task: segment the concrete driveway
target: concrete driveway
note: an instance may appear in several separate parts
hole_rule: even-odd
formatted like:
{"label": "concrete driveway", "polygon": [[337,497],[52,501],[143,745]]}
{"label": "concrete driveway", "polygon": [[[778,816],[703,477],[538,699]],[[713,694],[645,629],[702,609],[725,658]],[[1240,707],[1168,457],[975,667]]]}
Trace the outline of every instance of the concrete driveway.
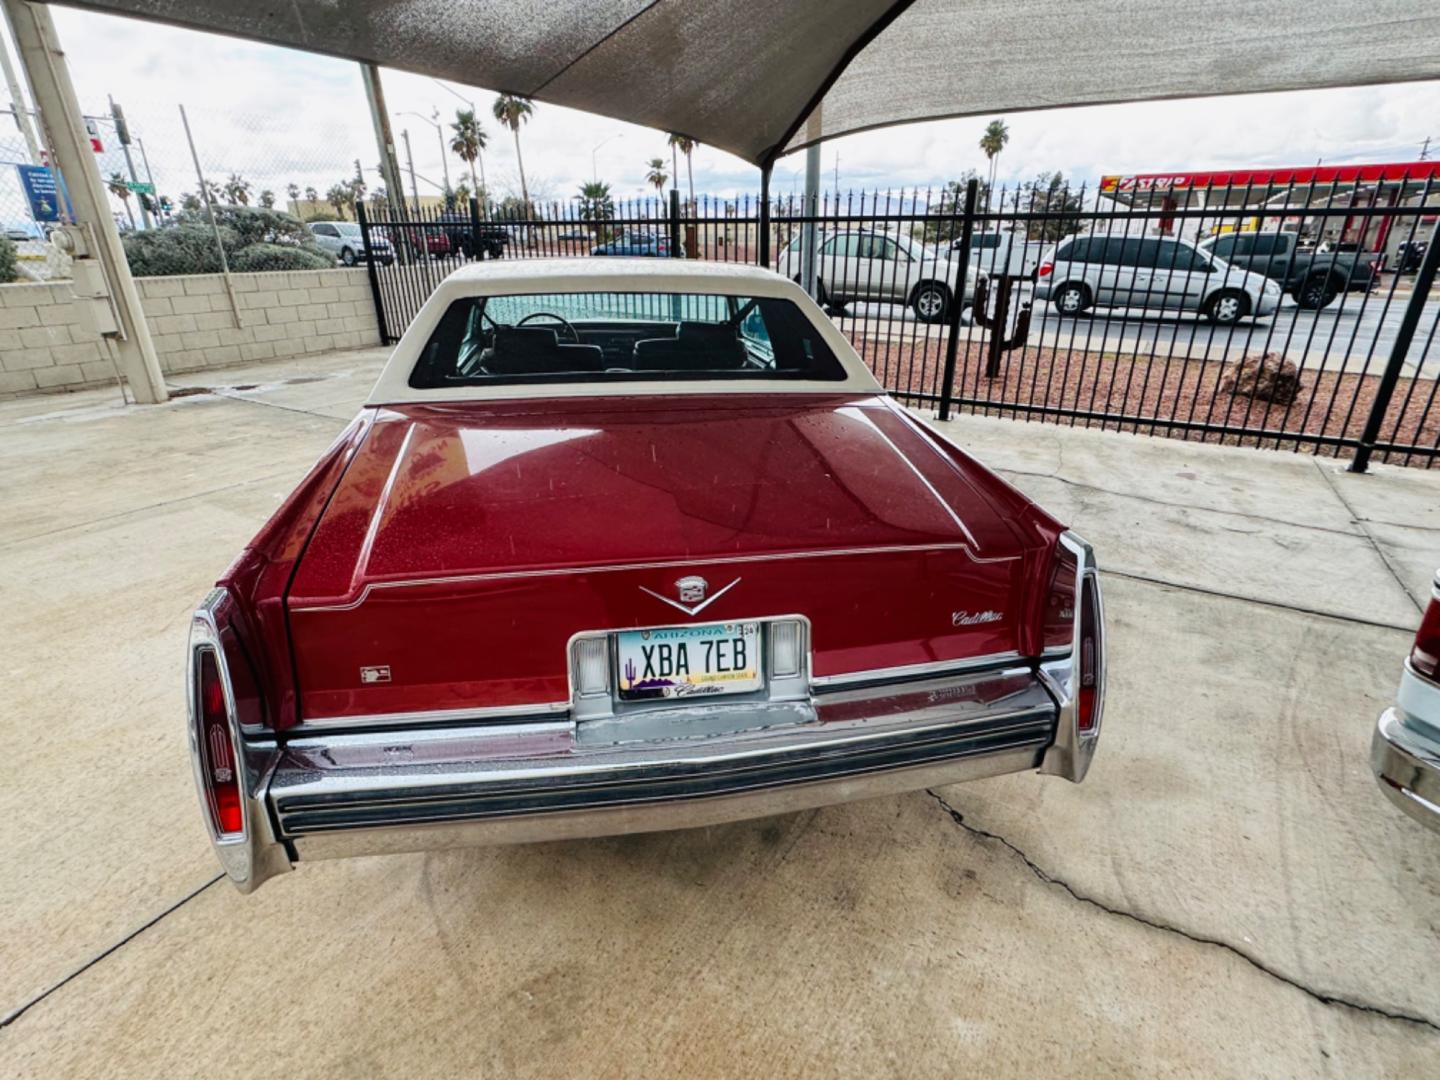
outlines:
{"label": "concrete driveway", "polygon": [[220,879],[197,813],[183,736],[183,650],[191,607],[349,417],[383,359],[378,351],[185,379],[217,391],[127,411],[104,391],[0,403],[0,738],[0,1015],[0,1074],[32,1077],[673,1075],[677,1076],[1432,1076],[1440,1056],[1440,838],[1395,812],[1374,788],[1366,761],[1373,719],[1390,697],[1440,550],[1440,474],[1390,469],[1352,478],[1328,460],[966,417],[947,430],[1093,541],[1105,569],[1112,656],[1105,739],[1084,786],[1027,774],[722,828],[621,839],[307,864],[245,898]]}

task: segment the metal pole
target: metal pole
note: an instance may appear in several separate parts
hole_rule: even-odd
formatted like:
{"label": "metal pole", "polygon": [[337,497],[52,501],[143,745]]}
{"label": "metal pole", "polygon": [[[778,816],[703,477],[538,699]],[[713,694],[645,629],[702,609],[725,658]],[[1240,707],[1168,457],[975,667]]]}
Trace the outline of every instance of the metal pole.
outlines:
{"label": "metal pole", "polygon": [[[6,44],[0,40],[0,64],[11,99],[14,120],[25,141],[31,164],[41,164],[41,149],[28,113]],[[10,26],[10,37],[14,39],[14,28]]]}
{"label": "metal pole", "polygon": [[182,104],[178,106],[187,142],[195,169],[200,192],[214,236],[220,263],[222,276],[228,295],[236,328],[242,327],[242,321],[217,220],[214,213],[213,205],[200,163],[185,108]]}
{"label": "metal pole", "polygon": [[[817,297],[817,264],[818,230],[815,220],[806,220],[802,225],[801,262],[802,286],[812,298]],[[812,219],[818,215],[819,177],[821,165],[821,150],[818,142],[810,145],[806,150],[804,204],[806,217]]]}
{"label": "metal pole", "polygon": [[[138,176],[130,149],[130,136],[123,112],[111,96],[109,100],[112,118],[115,124],[117,139],[121,145],[131,182],[138,183]],[[144,200],[140,196],[140,192],[134,192],[140,205],[142,222],[145,229],[153,228],[152,221]]]}
{"label": "metal pole", "polygon": [[1394,393],[1402,367],[1419,323],[1440,263],[1440,223],[1432,233],[1413,286],[1414,290],[1407,304],[1390,351],[1390,355],[1354,457],[1348,471],[1362,474],[1367,470],[1387,410]]}
{"label": "metal pole", "polygon": [[419,212],[419,198],[410,140],[407,129],[402,129],[402,138],[406,147],[407,159],[407,165],[411,182],[412,198],[416,214]]}
{"label": "metal pole", "polygon": [[387,200],[391,208],[392,216],[399,217],[403,201],[403,183],[396,156],[396,151],[378,65],[371,63],[361,63],[361,71],[380,157],[386,188]]}
{"label": "metal pole", "polygon": [[672,188],[669,193],[669,215],[670,253],[672,258],[680,258],[683,254],[680,243],[681,228],[680,223],[680,206],[678,189]]}
{"label": "metal pole", "polygon": [[[377,321],[377,327],[381,346],[391,343],[386,317],[376,260],[372,258],[365,259]],[[368,252],[370,243],[370,226],[362,199],[356,202],[356,216],[362,231],[362,240]]]}
{"label": "metal pole", "polygon": [[[448,160],[447,156],[448,150],[446,146],[442,126],[432,121],[432,125],[437,132],[437,138],[440,148],[443,177],[446,193],[453,191],[448,170]],[[436,115],[438,116],[438,109]]]}
{"label": "metal pole", "polygon": [[972,244],[974,218],[978,196],[978,179],[970,179],[966,188],[960,248],[956,254],[957,265],[954,288],[947,319],[948,333],[945,362],[942,379],[939,420],[948,420],[950,416],[952,390],[957,362],[958,338]]}
{"label": "metal pole", "polygon": [[77,274],[82,263],[98,263],[118,327],[112,336],[116,361],[123,371],[136,400],[141,403],[163,403],[169,398],[140,300],[108,202],[107,195],[48,5],[14,0],[3,0],[15,38],[18,55],[40,115],[41,125],[52,154],[52,162],[66,182],[77,225],[81,226],[91,255],[76,259]]}
{"label": "metal pole", "polygon": [[761,185],[759,215],[759,264],[765,268],[770,268],[770,184],[772,165],[768,163],[761,168]]}

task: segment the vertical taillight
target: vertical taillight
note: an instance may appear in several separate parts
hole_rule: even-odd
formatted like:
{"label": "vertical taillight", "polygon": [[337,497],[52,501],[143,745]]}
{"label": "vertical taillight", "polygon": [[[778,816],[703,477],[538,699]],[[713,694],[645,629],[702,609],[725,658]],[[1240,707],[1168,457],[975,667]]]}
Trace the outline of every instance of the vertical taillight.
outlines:
{"label": "vertical taillight", "polygon": [[228,701],[215,650],[209,647],[201,647],[197,652],[195,665],[196,734],[202,781],[214,831],[218,838],[223,839],[241,835],[244,831],[242,796]]}
{"label": "vertical taillight", "polygon": [[1084,578],[1080,592],[1080,635],[1078,663],[1079,683],[1077,709],[1077,728],[1082,734],[1095,731],[1098,721],[1098,695],[1101,673],[1100,609],[1097,580],[1092,573]]}
{"label": "vertical taillight", "polygon": [[1436,586],[1415,638],[1409,658],[1410,666],[1418,674],[1432,680],[1440,681],[1440,579],[1437,579]]}
{"label": "vertical taillight", "polygon": [[1075,619],[1077,560],[1075,553],[1063,544],[1057,544],[1044,602],[1042,618],[1043,648],[1047,651],[1062,649],[1068,650],[1072,646],[1075,630]]}

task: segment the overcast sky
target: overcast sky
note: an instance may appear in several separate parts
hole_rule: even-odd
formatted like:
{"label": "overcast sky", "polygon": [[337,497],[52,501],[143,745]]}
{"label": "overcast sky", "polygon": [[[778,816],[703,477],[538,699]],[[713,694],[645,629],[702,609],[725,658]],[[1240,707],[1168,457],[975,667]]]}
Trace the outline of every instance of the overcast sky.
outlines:
{"label": "overcast sky", "polygon": [[[104,113],[108,94],[123,104],[162,191],[193,190],[194,178],[175,106],[186,104],[207,175],[220,179],[235,171],[282,197],[288,182],[323,189],[352,174],[358,156],[373,188],[377,156],[356,64],[257,44],[56,6],[55,16],[84,110]],[[1077,180],[1092,181],[1101,174],[1327,162],[1415,160],[1427,134],[1440,153],[1440,82],[1007,114],[1012,139],[999,161],[999,177],[1009,183],[1055,168]],[[532,196],[569,198],[594,170],[620,196],[643,194],[647,159],[670,156],[662,133],[540,103],[520,137]],[[905,126],[836,140],[823,148],[824,187],[833,187],[837,162],[840,189],[935,185],[985,163],[977,141],[989,117]],[[420,193],[434,193],[443,180],[437,133],[422,119],[438,108],[447,124],[462,101],[430,79],[386,70],[383,78],[397,138],[408,127]],[[725,196],[757,190],[758,171],[728,154],[702,147],[694,157],[696,191]],[[485,165],[492,194],[518,191],[513,143],[488,114],[494,91],[456,86],[458,94],[474,100],[491,135]],[[779,193],[802,185],[804,156],[798,153],[778,162],[773,183]],[[0,152],[13,161],[20,146],[7,119],[0,119]],[[108,138],[102,170],[124,168]],[[462,162],[448,161],[452,183],[464,175]]]}

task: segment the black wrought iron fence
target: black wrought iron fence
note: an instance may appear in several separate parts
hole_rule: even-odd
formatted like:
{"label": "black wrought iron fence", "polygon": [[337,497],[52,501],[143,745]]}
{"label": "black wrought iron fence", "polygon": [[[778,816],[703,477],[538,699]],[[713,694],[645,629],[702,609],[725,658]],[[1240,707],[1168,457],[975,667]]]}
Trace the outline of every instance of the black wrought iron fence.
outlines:
{"label": "black wrought iron fence", "polygon": [[361,217],[368,236],[387,238],[394,260],[370,262],[376,303],[386,340],[396,340],[440,279],[474,258],[671,257],[769,265],[809,288],[889,391],[908,404],[1013,418],[1261,447],[1351,455],[1362,470],[1371,458],[1430,468],[1440,456],[1440,299],[1430,299],[1440,248],[1435,242],[1440,205],[1440,171],[1322,182],[1313,171],[1283,184],[1230,184],[1180,192],[1160,185],[1095,190],[1052,181],[987,194],[977,182],[928,191],[750,199],[575,200],[512,214],[471,204],[457,210],[371,207]]}

